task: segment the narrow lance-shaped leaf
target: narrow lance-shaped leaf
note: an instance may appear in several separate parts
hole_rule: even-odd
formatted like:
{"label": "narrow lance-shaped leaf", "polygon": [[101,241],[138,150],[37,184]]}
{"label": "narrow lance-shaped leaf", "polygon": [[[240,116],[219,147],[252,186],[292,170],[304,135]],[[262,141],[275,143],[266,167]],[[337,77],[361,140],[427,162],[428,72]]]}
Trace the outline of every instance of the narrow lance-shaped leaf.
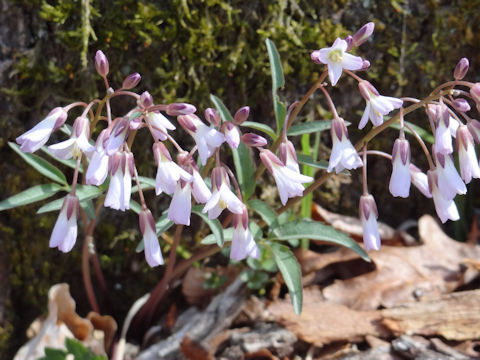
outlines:
{"label": "narrow lance-shaped leaf", "polygon": [[272,81],[272,95],[277,127],[277,134],[279,134],[284,124],[286,113],[286,108],[284,104],[280,101],[278,94],[278,89],[283,88],[285,84],[283,69],[281,64],[280,57],[277,50],[275,45],[270,39],[266,39],[266,44],[270,62]]}
{"label": "narrow lance-shaped leaf", "polygon": [[[78,184],[76,190],[76,195],[78,196],[80,203],[90,200],[100,195],[103,191],[102,189],[95,186],[87,185],[82,185]],[[64,198],[61,198],[48,203],[43,206],[37,210],[37,214],[60,210],[63,203]],[[72,188],[68,187],[62,189],[70,193],[71,189]]]}
{"label": "narrow lance-shaped leaf", "polygon": [[38,185],[30,188],[8,198],[0,202],[0,211],[21,206],[43,200],[53,195],[62,189],[62,186],[55,184],[46,184],[42,185]]}
{"label": "narrow lance-shaped leaf", "polygon": [[278,228],[279,224],[278,223],[278,215],[264,202],[260,200],[256,199],[252,199],[247,202],[247,206],[254,211],[258,213],[269,227],[273,230],[274,234],[279,235]]}
{"label": "narrow lance-shaped leaf", "polygon": [[22,152],[17,144],[9,141],[9,146],[27,162],[31,166],[40,173],[48,178],[61,184],[67,184],[67,181],[63,173],[57,168],[44,159],[36,155]]}
{"label": "narrow lance-shaped leaf", "polygon": [[223,247],[224,242],[223,229],[220,223],[217,219],[209,219],[207,215],[203,213],[202,212],[202,206],[197,205],[192,208],[192,213],[194,213],[201,217],[207,224],[210,228],[212,232],[216,239],[216,241],[219,247]]}
{"label": "narrow lance-shaped leaf", "polygon": [[241,124],[242,127],[246,127],[254,129],[262,132],[268,135],[275,141],[277,138],[277,136],[274,131],[271,127],[265,124],[256,122],[248,121],[246,121]]}
{"label": "narrow lance-shaped leaf", "polygon": [[301,273],[300,266],[294,255],[287,246],[276,243],[271,244],[271,249],[277,266],[282,274],[290,294],[291,299],[294,310],[297,315],[301,314],[302,308],[303,297],[302,288]]}
{"label": "narrow lance-shaped leaf", "polygon": [[331,120],[323,120],[321,121],[312,121],[306,122],[299,124],[294,125],[288,130],[287,135],[290,136],[294,136],[313,133],[330,129],[331,127]]}

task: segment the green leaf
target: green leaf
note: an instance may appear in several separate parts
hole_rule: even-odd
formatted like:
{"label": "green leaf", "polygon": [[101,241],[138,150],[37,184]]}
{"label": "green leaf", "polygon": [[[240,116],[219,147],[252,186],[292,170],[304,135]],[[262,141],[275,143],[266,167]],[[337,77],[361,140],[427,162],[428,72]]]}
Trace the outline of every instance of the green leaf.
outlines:
{"label": "green leaf", "polygon": [[[155,179],[141,176],[139,176],[140,185],[142,190],[146,190],[153,189],[156,187],[156,181]],[[137,186],[133,186],[131,192],[134,193],[138,192],[138,188]]]}
{"label": "green leaf", "polygon": [[135,213],[140,214],[142,210],[142,208],[140,204],[134,200],[130,200],[130,210],[134,211]]}
{"label": "green leaf", "polygon": [[256,199],[252,199],[247,202],[247,206],[260,215],[265,222],[273,231],[277,235],[281,235],[278,232],[278,216],[275,211],[270,208],[266,203],[260,200]]}
{"label": "green leaf", "polygon": [[9,146],[16,152],[30,165],[36,170],[40,173],[48,178],[61,184],[67,184],[67,181],[64,175],[60,170],[50,163],[42,158],[36,155],[22,152],[17,144],[9,141]]}
{"label": "green leaf", "polygon": [[271,127],[265,124],[256,122],[248,121],[246,121],[240,125],[243,127],[246,127],[254,129],[262,132],[268,135],[275,141],[277,138],[277,136],[274,131]]}
{"label": "green leaf", "polygon": [[[232,151],[237,178],[245,201],[252,195],[255,189],[254,167],[249,150],[242,142],[237,149],[232,149]],[[210,98],[217,109],[223,121],[234,121],[230,113],[221,100],[211,93]]]}
{"label": "green leaf", "polygon": [[88,348],[87,348],[82,344],[81,343],[69,338],[65,338],[65,345],[68,352],[69,353],[74,355],[75,359],[84,359],[90,352]]}
{"label": "green leaf", "polygon": [[6,199],[0,202],[0,211],[16,207],[25,205],[39,201],[47,198],[53,195],[62,189],[62,186],[53,183],[51,184],[37,185],[21,192]]}
{"label": "green leaf", "polygon": [[[311,167],[319,169],[325,169],[325,171],[328,167],[328,162],[323,160],[319,161],[315,161],[311,156],[297,153],[297,159],[299,163],[310,166]],[[303,173],[307,176],[309,174]]]}
{"label": "green leaf", "polygon": [[279,227],[280,236],[275,237],[280,240],[285,240],[306,238],[314,240],[320,240],[340,245],[351,249],[361,256],[365,261],[370,262],[370,259],[365,251],[352,239],[344,233],[336,230],[330,226],[324,224],[316,221],[304,220],[296,222],[289,222]]}
{"label": "green leaf", "polygon": [[321,121],[311,121],[291,126],[287,133],[288,136],[295,136],[305,134],[313,133],[326,130],[331,128],[331,120],[323,120]]}
{"label": "green leaf", "polygon": [[[57,157],[50,152],[46,146],[43,146],[39,149],[41,150],[50,157],[62,164],[73,169],[77,168],[76,167],[76,161],[73,159],[64,160]],[[83,173],[83,167],[80,163],[79,170],[80,171],[78,172]]]}
{"label": "green leaf", "polygon": [[40,358],[39,360],[65,360],[66,357],[68,353],[63,350],[59,349],[55,349],[47,347],[44,349],[45,355],[45,356]]}
{"label": "green leaf", "polygon": [[202,213],[201,208],[202,210],[202,206],[198,205],[195,205],[197,206],[192,207],[192,213],[194,213],[201,217],[207,224],[210,228],[212,232],[216,239],[216,243],[217,243],[219,247],[223,247],[224,242],[223,229],[220,223],[217,219],[209,219],[207,215],[207,214]]}
{"label": "green leaf", "polygon": [[[405,121],[405,124],[409,125],[423,140],[431,144],[433,144],[435,139],[433,135],[428,131],[419,126],[409,122]],[[395,129],[400,130],[400,124],[397,122],[389,126]],[[405,133],[412,134],[412,133],[409,128],[404,127],[404,129]]]}
{"label": "green leaf", "polygon": [[294,310],[297,315],[301,314],[302,308],[303,297],[302,288],[301,273],[300,266],[294,255],[287,246],[276,243],[272,243],[271,248],[275,261],[284,279],[290,294],[291,299]]}
{"label": "green leaf", "polygon": [[[88,206],[86,202],[100,195],[103,191],[102,189],[95,186],[89,185],[77,185],[76,194],[79,198],[80,204],[84,203],[84,206]],[[63,203],[64,197],[53,201],[46,204],[37,210],[37,214],[60,210]],[[70,187],[63,190],[70,192]]]}
{"label": "green leaf", "polygon": [[[223,229],[223,232],[224,242],[232,242],[233,232],[234,231],[233,227],[228,227],[230,228]],[[216,244],[217,242],[215,234],[211,234],[207,236],[201,241],[202,246],[203,245],[209,245]]]}
{"label": "green leaf", "polygon": [[266,44],[270,62],[272,81],[272,95],[275,114],[277,127],[277,133],[280,133],[280,131],[284,125],[284,122],[286,114],[286,108],[284,104],[280,102],[278,94],[278,89],[283,88],[285,84],[284,75],[279,55],[275,45],[270,39],[266,39]]}
{"label": "green leaf", "polygon": [[95,208],[91,200],[86,200],[81,202],[80,201],[80,205],[86,213],[86,214],[90,220],[91,219],[95,218],[96,214],[95,213]]}

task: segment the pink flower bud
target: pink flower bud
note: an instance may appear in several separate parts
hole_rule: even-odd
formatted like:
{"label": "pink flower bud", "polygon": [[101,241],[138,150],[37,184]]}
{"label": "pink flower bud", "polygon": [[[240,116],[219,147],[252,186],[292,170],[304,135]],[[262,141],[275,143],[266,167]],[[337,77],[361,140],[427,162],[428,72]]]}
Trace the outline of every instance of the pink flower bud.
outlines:
{"label": "pink flower bud", "polygon": [[234,121],[237,125],[241,125],[242,123],[246,121],[249,115],[250,108],[248,106],[244,106],[237,111],[234,116]]}
{"label": "pink flower bud", "polygon": [[216,110],[212,108],[207,108],[205,111],[205,119],[211,124],[218,127],[219,125],[220,127],[220,117]]}
{"label": "pink flower bud", "polygon": [[370,22],[366,24],[356,32],[353,36],[353,46],[357,47],[364,43],[372,35],[374,30],[374,26],[375,26],[373,22]]}
{"label": "pink flower bud", "polygon": [[232,149],[237,149],[239,145],[240,141],[240,132],[237,126],[232,123],[232,122],[228,121],[222,124],[222,131],[224,135],[227,142]]}
{"label": "pink flower bud", "polygon": [[138,84],[141,80],[141,75],[138,73],[134,73],[129,75],[124,79],[122,86],[123,89],[131,89],[137,86]]}
{"label": "pink flower bud", "polygon": [[471,87],[470,92],[470,94],[475,102],[477,103],[477,107],[480,103],[480,83],[476,83]]}
{"label": "pink flower bud", "polygon": [[347,35],[345,38],[345,40],[347,43],[347,47],[346,51],[349,51],[354,47],[353,38],[351,35]]}
{"label": "pink flower bud", "polygon": [[194,119],[189,115],[180,115],[182,116],[178,116],[177,119],[178,123],[187,131],[189,131],[193,133],[195,133],[197,129],[194,123]]}
{"label": "pink flower bud", "polygon": [[468,71],[469,67],[469,61],[467,58],[463,58],[459,60],[454,71],[454,76],[455,80],[461,80],[464,78]]}
{"label": "pink flower bud", "polygon": [[322,64],[322,61],[320,59],[320,51],[318,50],[316,50],[312,52],[310,56],[311,56],[312,61],[317,64]]}
{"label": "pink flower bud", "polygon": [[243,135],[242,134],[241,141],[246,145],[252,147],[262,147],[266,145],[267,145],[267,140],[263,137],[253,133],[247,133]]}
{"label": "pink flower bud", "polygon": [[456,110],[460,111],[461,112],[467,112],[471,110],[471,108],[467,100],[462,98],[458,98],[460,99],[455,99],[452,104]]}
{"label": "pink flower bud", "polygon": [[168,105],[167,110],[167,114],[171,116],[187,115],[192,114],[196,112],[196,107],[193,105],[186,103],[173,103]]}
{"label": "pink flower bud", "polygon": [[148,108],[152,106],[153,104],[153,99],[149,92],[147,91],[146,91],[140,95],[140,105],[144,108]]}
{"label": "pink flower bud", "polygon": [[368,60],[364,59],[363,58],[363,63],[361,69],[359,69],[359,71],[363,71],[367,70],[370,66],[370,62]]}
{"label": "pink flower bud", "polygon": [[98,73],[100,75],[103,77],[106,77],[109,71],[109,63],[107,58],[104,53],[100,50],[99,49],[96,53],[95,58],[95,66]]}

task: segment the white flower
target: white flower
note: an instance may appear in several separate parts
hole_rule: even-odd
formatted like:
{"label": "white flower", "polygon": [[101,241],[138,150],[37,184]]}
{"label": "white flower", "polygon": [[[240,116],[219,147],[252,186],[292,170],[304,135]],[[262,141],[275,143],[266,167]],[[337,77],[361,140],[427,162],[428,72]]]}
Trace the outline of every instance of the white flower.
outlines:
{"label": "white flower", "polygon": [[115,120],[110,126],[108,138],[106,142],[105,149],[108,156],[110,156],[120,150],[126,139],[129,132],[129,117],[124,117]]}
{"label": "white flower", "polygon": [[66,253],[72,249],[76,241],[77,233],[77,221],[79,209],[79,200],[76,195],[68,194],[65,198],[58,218],[52,232],[49,244],[50,247],[58,247],[59,250]]}
{"label": "white flower", "polygon": [[222,129],[226,140],[229,145],[232,149],[237,149],[239,145],[240,141],[240,132],[237,126],[235,126],[232,122],[228,121],[223,124]]}
{"label": "white flower", "polygon": [[172,195],[177,187],[177,183],[180,178],[187,181],[191,181],[192,177],[189,173],[173,162],[167,149],[163,143],[158,142],[153,145],[153,152],[158,168],[156,178],[156,194],[159,195],[162,191]]}
{"label": "white flower", "polygon": [[172,221],[177,224],[190,225],[191,209],[191,193],[192,187],[191,183],[181,180],[177,182],[176,189],[173,195],[167,215],[168,219]]}
{"label": "white flower", "polygon": [[41,121],[37,125],[20,136],[16,138],[16,142],[20,145],[20,149],[24,152],[33,153],[45,144],[48,140],[52,132],[56,130],[64,124],[68,116],[66,111],[62,107],[58,107],[49,112],[46,118]]}
{"label": "white flower", "polygon": [[153,129],[154,134],[157,139],[163,141],[167,139],[167,130],[175,130],[176,128],[164,115],[159,112],[148,112],[147,117],[148,120]]}
{"label": "white flower", "polygon": [[221,167],[217,167],[212,170],[211,178],[213,193],[211,197],[207,202],[202,211],[204,213],[208,212],[208,216],[210,219],[214,219],[218,217],[225,207],[231,212],[235,214],[241,214],[243,211],[245,206],[230,189],[230,182],[225,169]]}
{"label": "white flower", "polygon": [[291,141],[285,140],[280,144],[279,149],[279,157],[280,159],[286,167],[298,173],[300,173],[298,162],[295,149]]}
{"label": "white flower", "polygon": [[363,241],[366,251],[373,250],[380,250],[380,236],[379,236],[377,220],[378,216],[378,212],[375,201],[372,195],[368,194],[369,195],[362,195],[360,199],[359,206],[359,211],[360,219],[362,223],[363,231]]}
{"label": "white flower", "polygon": [[255,258],[259,258],[260,254],[259,250],[248,227],[248,212],[246,208],[244,208],[243,213],[239,215],[235,215],[233,219],[234,233],[233,231],[231,251],[230,254],[230,258],[239,261],[249,256]]}
{"label": "white flower", "polygon": [[275,179],[282,204],[285,205],[289,198],[303,195],[304,188],[303,183],[313,182],[313,177],[303,175],[288,167],[274,154],[268,150],[262,150],[260,153],[260,157],[265,166]]}
{"label": "white flower", "polygon": [[98,136],[96,141],[95,150],[90,161],[87,171],[86,176],[86,183],[90,185],[94,185],[98,186],[102,184],[105,180],[108,174],[108,169],[109,157],[105,152],[103,145],[103,143],[107,135],[107,129],[104,129]]}
{"label": "white flower", "polygon": [[316,62],[320,62],[328,65],[328,73],[332,86],[335,86],[341,76],[343,69],[350,70],[360,70],[363,66],[363,59],[359,57],[350,54],[346,52],[348,45],[346,41],[338,37],[331,48],[324,48],[313,52],[311,55],[312,59]]}
{"label": "white flower", "polygon": [[444,197],[444,192],[440,189],[439,184],[438,168],[435,170],[429,170],[427,173],[430,191],[432,194],[436,211],[439,218],[444,223],[448,220],[457,221],[460,217],[456,205],[452,198],[448,198]]}
{"label": "white flower", "polygon": [[430,193],[428,182],[428,178],[426,174],[424,173],[414,165],[410,163],[409,169],[410,167],[411,182],[412,180],[413,185],[417,187],[420,192],[422,192],[422,194],[428,198],[432,197],[431,191]]}
{"label": "white flower", "polygon": [[153,267],[164,264],[164,262],[158,240],[156,233],[156,229],[153,217],[149,209],[143,209],[139,216],[139,222],[141,231],[143,235],[144,247],[144,251],[146,260],[150,267]]}
{"label": "white flower", "polygon": [[458,194],[466,194],[467,190],[465,185],[458,173],[454,165],[451,155],[443,155],[439,153],[434,153],[434,157],[436,164],[436,172],[438,175],[438,186],[443,196],[447,199],[452,199]]}
{"label": "white flower", "polygon": [[460,170],[462,179],[468,184],[472,178],[480,178],[480,170],[479,165],[475,151],[475,146],[472,135],[471,135],[467,126],[463,125],[458,128],[457,132],[456,141],[457,149],[459,156]]}
{"label": "white flower", "polygon": [[88,157],[96,148],[89,143],[89,122],[87,118],[83,117],[78,117],[75,121],[73,125],[70,139],[64,141],[56,144],[50,145],[48,148],[50,152],[59,158],[64,160],[69,159],[73,157],[78,159],[81,155],[83,151]]}
{"label": "white flower", "polygon": [[401,107],[404,101],[393,97],[381,96],[375,88],[367,81],[360,81],[359,86],[362,95],[366,101],[366,108],[359,124],[359,129],[363,129],[367,123],[369,118],[374,126],[380,126],[383,122],[383,116],[386,115],[392,111]]}
{"label": "white flower", "polygon": [[363,165],[363,163],[357,152],[351,143],[348,137],[348,133],[343,118],[333,118],[331,126],[331,133],[333,145],[328,168],[328,172],[331,172],[335,168],[336,173],[338,173],[345,169],[354,169]]}
{"label": "white flower", "polygon": [[391,178],[390,177],[389,190],[393,196],[407,198],[409,195],[409,190],[411,185],[410,162],[411,155],[409,142],[405,139],[397,139],[394,144],[392,155],[392,164],[393,168]]}
{"label": "white flower", "polygon": [[105,199],[104,206],[123,211],[130,208],[131,186],[132,177],[134,173],[134,159],[132,153],[122,152],[118,152],[112,156],[109,164],[111,177],[107,194]]}
{"label": "white flower", "polygon": [[195,168],[192,168],[193,178],[191,185],[192,187],[192,193],[197,203],[206,203],[212,196],[212,194],[210,190],[205,183],[200,174]]}

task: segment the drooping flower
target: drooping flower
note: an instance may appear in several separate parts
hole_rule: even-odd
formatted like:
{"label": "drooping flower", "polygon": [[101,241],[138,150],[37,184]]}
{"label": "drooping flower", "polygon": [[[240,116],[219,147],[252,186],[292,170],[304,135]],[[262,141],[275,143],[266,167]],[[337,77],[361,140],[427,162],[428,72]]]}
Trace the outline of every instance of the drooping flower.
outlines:
{"label": "drooping flower", "polygon": [[222,127],[222,131],[224,135],[227,142],[232,149],[237,149],[239,145],[240,141],[240,132],[237,126],[232,123],[233,122],[227,121],[223,123]]}
{"label": "drooping flower", "polygon": [[430,199],[432,196],[431,191],[430,193],[428,182],[428,178],[426,174],[422,172],[419,168],[412,164],[411,163],[409,167],[410,169],[411,181],[414,186],[425,196]]}
{"label": "drooping flower", "polygon": [[73,247],[76,241],[77,235],[77,221],[79,210],[79,199],[76,195],[68,194],[65,198],[58,218],[56,222],[50,238],[49,245],[51,248],[56,247],[63,252],[69,252]]}
{"label": "drooping flower", "polygon": [[367,123],[369,118],[374,126],[380,126],[383,122],[383,116],[388,114],[392,111],[401,107],[403,103],[403,101],[399,99],[380,95],[373,85],[367,81],[363,80],[359,84],[360,91],[366,102],[366,108],[359,124],[359,129],[363,129]]}
{"label": "drooping flower", "polygon": [[181,177],[185,181],[192,181],[192,176],[174,162],[173,162],[169,153],[164,144],[160,142],[156,142],[153,146],[153,151],[156,163],[158,168],[156,178],[156,194],[159,195],[163,191],[168,194],[173,194],[177,187],[177,183]]}
{"label": "drooping flower", "polygon": [[70,139],[64,141],[56,144],[51,145],[48,147],[49,151],[59,158],[65,160],[73,157],[78,159],[84,152],[88,157],[96,148],[89,143],[89,133],[90,131],[89,122],[86,117],[80,116],[75,121],[73,125]]}
{"label": "drooping flower", "polygon": [[176,128],[164,115],[159,112],[154,112],[150,111],[147,115],[147,120],[152,127],[154,136],[159,140],[163,141],[167,139],[167,130],[175,130]]}
{"label": "drooping flower", "polygon": [[460,170],[462,179],[464,180],[466,184],[470,183],[472,178],[480,178],[480,170],[479,165],[475,151],[475,147],[472,135],[470,134],[469,130],[466,125],[461,125],[457,131],[456,142],[456,146],[459,156]]}
{"label": "drooping flower", "polygon": [[120,150],[126,139],[129,133],[130,128],[129,119],[128,117],[119,118],[115,119],[109,127],[108,132],[108,137],[106,141],[105,147],[105,151],[108,156],[110,156]]}
{"label": "drooping flower", "polygon": [[139,223],[141,231],[143,236],[144,246],[144,251],[146,260],[150,267],[153,267],[164,264],[164,262],[158,240],[156,233],[156,229],[154,220],[152,215],[149,209],[145,209],[140,212],[139,218]]}
{"label": "drooping flower", "polygon": [[366,251],[373,250],[380,250],[380,236],[379,236],[377,220],[378,216],[378,212],[375,201],[372,195],[369,194],[361,196],[359,204],[359,214],[363,229],[363,241]]}
{"label": "drooping flower", "polygon": [[333,145],[328,168],[328,172],[331,172],[335,168],[336,173],[338,173],[345,169],[354,169],[363,165],[363,162],[355,149],[349,139],[347,129],[344,120],[341,118],[333,118],[331,128],[331,133]]}
{"label": "drooping flower", "polygon": [[346,52],[348,45],[346,41],[340,38],[337,38],[332,47],[320,49],[312,52],[311,57],[314,62],[328,65],[328,73],[332,86],[335,86],[341,76],[343,69],[350,70],[360,70],[363,66],[363,59],[359,57],[350,54]]}
{"label": "drooping flower", "polygon": [[230,255],[230,258],[239,261],[249,256],[257,259],[261,255],[255,241],[248,227],[248,212],[246,208],[244,208],[243,213],[234,215],[233,222],[234,231],[232,238],[232,243]]}
{"label": "drooping flower", "polygon": [[33,153],[45,144],[48,140],[52,132],[53,132],[62,126],[66,121],[68,114],[62,107],[57,107],[50,112],[45,119],[44,119],[31,129],[20,136],[16,138],[16,142],[20,145],[20,149],[24,152]]}
{"label": "drooping flower", "polygon": [[391,178],[390,177],[389,190],[393,196],[406,198],[408,197],[411,183],[410,162],[411,155],[409,142],[405,139],[396,139],[392,153],[392,164],[393,168]]}
{"label": "drooping flower", "polygon": [[130,208],[131,186],[132,177],[134,174],[134,160],[132,152],[116,152],[111,158],[109,165],[111,177],[107,194],[105,199],[104,206],[124,211]]}
{"label": "drooping flower", "polygon": [[212,170],[211,179],[213,192],[211,197],[207,202],[202,211],[204,213],[208,212],[208,216],[210,219],[214,219],[218,217],[225,207],[231,212],[235,214],[242,214],[245,206],[234,193],[230,190],[230,182],[226,170],[222,167],[216,167]]}
{"label": "drooping flower", "polygon": [[207,160],[214,152],[225,140],[225,136],[215,129],[207,126],[194,114],[178,116],[178,121],[183,128],[193,137],[197,145],[202,165],[205,165]]}
{"label": "drooping flower", "polygon": [[429,189],[433,197],[435,208],[438,216],[444,224],[447,220],[451,220],[455,221],[459,219],[459,214],[453,198],[445,198],[443,190],[440,189],[439,183],[438,168],[434,170],[429,170],[427,173],[428,179]]}
{"label": "drooping flower", "polygon": [[168,219],[172,221],[177,224],[190,225],[191,209],[191,194],[192,188],[191,183],[183,180],[177,181],[176,189],[173,195],[167,215]]}
{"label": "drooping flower", "polygon": [[438,186],[444,198],[448,199],[452,199],[458,194],[466,194],[467,190],[465,185],[458,173],[456,169],[451,155],[443,155],[439,153],[433,153],[436,165],[436,173],[438,177]]}
{"label": "drooping flower", "polygon": [[102,184],[105,180],[108,174],[108,169],[109,157],[106,153],[104,148],[104,144],[105,140],[108,135],[108,130],[104,128],[97,138],[95,148],[87,170],[86,177],[86,183],[90,185],[94,185],[98,186]]}
{"label": "drooping flower", "polygon": [[311,182],[315,179],[309,176],[306,176],[288,167],[274,154],[269,150],[264,150],[262,149],[260,153],[260,158],[269,172],[271,173],[275,180],[282,204],[285,205],[288,199],[289,198],[303,195],[304,188],[303,183]]}
{"label": "drooping flower", "polygon": [[447,106],[443,105],[428,105],[426,109],[427,115],[429,116],[431,124],[433,124],[433,130],[435,134],[435,140],[433,148],[434,152],[444,154],[450,154],[453,152],[452,137],[452,132],[450,128],[452,122],[448,110]]}

